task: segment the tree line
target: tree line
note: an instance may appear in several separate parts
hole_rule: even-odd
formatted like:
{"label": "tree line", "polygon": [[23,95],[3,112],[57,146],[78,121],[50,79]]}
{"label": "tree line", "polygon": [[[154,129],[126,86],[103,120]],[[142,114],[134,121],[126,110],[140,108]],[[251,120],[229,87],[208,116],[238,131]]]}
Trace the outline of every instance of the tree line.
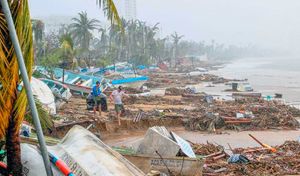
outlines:
{"label": "tree line", "polygon": [[69,69],[73,69],[79,66],[82,67],[101,67],[118,62],[126,61],[138,65],[148,65],[155,64],[166,61],[175,67],[180,58],[189,57],[205,56],[208,59],[220,60],[259,55],[262,51],[253,46],[249,46],[243,47],[232,45],[227,46],[219,43],[213,40],[209,42],[202,41],[198,42],[185,40],[184,36],[175,32],[169,36],[161,37],[159,34],[159,23],[153,25],[149,25],[145,22],[138,20],[133,20],[127,21],[121,18],[122,30],[120,30],[119,25],[112,24],[110,27],[106,28],[100,25],[100,21],[89,18],[86,12],[80,12],[77,17],[72,18],[72,23],[68,25],[64,24],[55,32],[50,32],[45,35],[45,26],[43,22],[39,20],[32,20],[32,24],[34,36],[35,60],[36,64],[55,67],[60,66],[64,66]]}

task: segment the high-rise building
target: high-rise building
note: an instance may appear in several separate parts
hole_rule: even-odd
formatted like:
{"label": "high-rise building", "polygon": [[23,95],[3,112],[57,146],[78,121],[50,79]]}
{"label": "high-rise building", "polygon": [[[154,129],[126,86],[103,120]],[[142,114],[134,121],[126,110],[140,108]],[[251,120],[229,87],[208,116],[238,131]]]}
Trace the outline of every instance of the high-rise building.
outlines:
{"label": "high-rise building", "polygon": [[128,20],[135,20],[136,18],[136,0],[125,0],[125,19]]}

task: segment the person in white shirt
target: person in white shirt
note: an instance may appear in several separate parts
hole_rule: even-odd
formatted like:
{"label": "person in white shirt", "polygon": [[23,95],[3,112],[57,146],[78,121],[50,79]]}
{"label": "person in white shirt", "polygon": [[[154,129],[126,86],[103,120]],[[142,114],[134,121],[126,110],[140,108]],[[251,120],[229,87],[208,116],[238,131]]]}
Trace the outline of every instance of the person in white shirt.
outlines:
{"label": "person in white shirt", "polygon": [[127,96],[128,98],[128,95],[122,90],[122,86],[119,86],[118,89],[113,91],[110,96],[110,100],[113,101],[114,101],[116,114],[118,121],[119,126],[121,125],[120,116],[123,109],[124,111],[124,106],[122,102],[122,100],[123,96]]}

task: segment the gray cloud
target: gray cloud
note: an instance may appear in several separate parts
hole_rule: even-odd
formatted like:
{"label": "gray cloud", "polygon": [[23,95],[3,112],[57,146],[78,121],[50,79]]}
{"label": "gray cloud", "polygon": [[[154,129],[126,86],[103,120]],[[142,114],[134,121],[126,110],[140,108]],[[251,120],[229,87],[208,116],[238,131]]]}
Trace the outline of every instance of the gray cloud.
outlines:
{"label": "gray cloud", "polygon": [[[266,46],[291,48],[296,47],[300,40],[300,0],[183,0],[137,0],[137,14],[138,18],[152,24],[160,22],[163,35],[177,31],[181,34],[185,35],[186,39],[195,40],[199,41],[204,40],[208,41],[214,39],[220,42],[236,44],[246,44],[251,43]],[[33,17],[56,15],[62,15],[73,16],[80,11],[87,11],[90,16],[96,18],[104,20],[102,13],[95,4],[95,0],[30,0],[31,12]],[[117,0],[119,10],[122,11],[122,6],[123,0]]]}

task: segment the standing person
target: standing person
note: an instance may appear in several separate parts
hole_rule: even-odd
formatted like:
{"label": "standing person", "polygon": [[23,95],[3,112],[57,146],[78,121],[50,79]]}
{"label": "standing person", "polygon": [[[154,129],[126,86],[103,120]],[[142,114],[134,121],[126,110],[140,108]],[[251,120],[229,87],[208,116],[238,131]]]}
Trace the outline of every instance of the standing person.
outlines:
{"label": "standing person", "polygon": [[123,109],[124,111],[124,106],[122,102],[122,98],[123,96],[127,96],[128,98],[128,95],[122,90],[122,86],[119,86],[118,89],[113,91],[110,96],[110,100],[113,101],[114,101],[116,114],[118,121],[119,126],[121,125],[120,116]]}
{"label": "standing person", "polygon": [[101,93],[100,83],[101,82],[97,81],[95,86],[94,86],[92,90],[92,94],[94,102],[94,108],[93,106],[94,116],[96,116],[96,113],[98,107],[99,115],[100,117],[101,115],[101,95],[102,91]]}

